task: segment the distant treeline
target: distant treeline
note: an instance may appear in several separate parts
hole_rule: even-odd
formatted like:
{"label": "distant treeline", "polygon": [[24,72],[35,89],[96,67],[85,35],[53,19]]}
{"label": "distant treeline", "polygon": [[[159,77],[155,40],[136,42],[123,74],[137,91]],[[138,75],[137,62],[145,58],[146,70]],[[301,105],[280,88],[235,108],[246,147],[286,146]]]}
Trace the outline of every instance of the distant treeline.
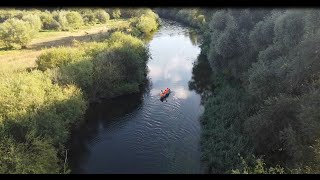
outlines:
{"label": "distant treeline", "polygon": [[207,11],[203,9],[192,8],[192,9],[171,8],[170,8],[156,8],[155,11],[162,18],[171,19],[177,21],[186,25],[198,28],[202,28],[206,23],[206,19]]}
{"label": "distant treeline", "polygon": [[39,31],[69,31],[76,30],[84,26],[91,26],[97,24],[106,24],[110,19],[131,18],[130,22],[133,32],[137,35],[153,31],[157,28],[159,19],[156,14],[149,9],[120,9],[116,8],[102,9],[97,9],[74,8],[72,9],[27,9],[23,10],[9,9],[0,9],[0,48],[2,43],[7,49],[10,49],[17,45],[23,48],[27,46]]}

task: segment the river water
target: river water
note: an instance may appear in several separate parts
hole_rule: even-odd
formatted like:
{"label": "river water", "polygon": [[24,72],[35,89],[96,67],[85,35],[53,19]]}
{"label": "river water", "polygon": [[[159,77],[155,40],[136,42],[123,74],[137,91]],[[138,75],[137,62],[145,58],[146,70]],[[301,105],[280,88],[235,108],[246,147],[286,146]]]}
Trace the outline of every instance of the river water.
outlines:
{"label": "river water", "polygon": [[[203,173],[200,157],[200,137],[201,129],[199,118],[203,111],[200,95],[189,89],[189,82],[192,78],[193,63],[197,61],[200,50],[196,37],[193,31],[174,22],[164,20],[160,28],[148,43],[152,59],[148,60],[148,82],[145,88],[138,94],[128,95],[106,101],[102,103],[90,105],[86,115],[86,121],[72,134],[70,159],[73,173]],[[159,100],[160,90],[169,87],[172,91],[168,98],[163,102]]]}

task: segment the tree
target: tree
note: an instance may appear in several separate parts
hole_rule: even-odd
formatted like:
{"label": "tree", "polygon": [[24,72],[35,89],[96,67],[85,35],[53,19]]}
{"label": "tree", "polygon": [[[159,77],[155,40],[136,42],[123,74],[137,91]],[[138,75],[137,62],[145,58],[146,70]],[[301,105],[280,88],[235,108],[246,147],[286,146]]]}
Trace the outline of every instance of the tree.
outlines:
{"label": "tree", "polygon": [[320,11],[317,9],[309,9],[309,10],[304,13],[306,13],[305,18],[305,26],[306,38],[307,38],[313,35],[318,33],[320,29],[319,23],[316,23],[320,21]]}
{"label": "tree", "polygon": [[35,14],[34,15],[32,14],[27,14],[29,15],[24,15],[22,18],[22,20],[29,22],[33,30],[34,29],[36,31],[37,31],[41,30],[42,26],[41,20],[39,16]]}
{"label": "tree", "polygon": [[64,11],[54,11],[53,13],[52,11],[53,18],[58,22],[60,26],[62,31],[67,31],[69,30],[69,26],[68,21],[66,18],[66,13],[68,12]]}
{"label": "tree", "polygon": [[66,17],[68,24],[68,26],[72,28],[73,29],[78,29],[84,24],[83,21],[83,20],[81,16],[78,12],[73,11],[71,12],[66,13]]}
{"label": "tree", "polygon": [[46,30],[59,30],[61,29],[61,25],[53,18],[52,14],[51,14],[48,12],[44,12],[42,13],[41,13],[40,17],[42,24],[42,28]]}
{"label": "tree", "polygon": [[94,25],[96,22],[96,18],[95,14],[92,10],[88,9],[85,9],[81,11],[82,13],[81,12],[83,19],[84,23],[87,25],[92,24],[90,25]]}
{"label": "tree", "polygon": [[155,19],[152,17],[146,15],[142,15],[138,20],[137,25],[136,25],[139,30],[144,33],[149,33],[157,29],[158,25]]}
{"label": "tree", "polygon": [[80,90],[72,85],[61,87],[53,83],[48,74],[40,71],[33,71],[29,73],[25,72],[13,73],[9,75],[7,74],[0,77],[1,86],[0,87],[0,92],[2,95],[0,98],[0,117],[4,119],[0,123],[0,173],[59,173],[60,168],[59,153],[64,150],[63,144],[65,143],[69,134],[69,127],[81,119],[86,109],[86,103]]}
{"label": "tree", "polygon": [[302,39],[305,31],[304,32],[305,23],[303,18],[303,14],[304,12],[300,10],[291,10],[293,11],[288,11],[276,19],[275,24],[274,30],[275,34],[274,43],[278,44],[279,46],[285,50],[287,50],[293,47],[299,43]]}
{"label": "tree", "polygon": [[249,38],[251,43],[255,49],[255,50],[260,51],[266,49],[268,45],[272,44],[273,43],[274,33],[274,17],[270,17],[262,21],[258,22],[250,33]]}
{"label": "tree", "polygon": [[113,19],[117,19],[121,17],[121,13],[120,9],[117,8],[113,10],[112,13],[112,17]]}
{"label": "tree", "polygon": [[13,18],[14,19],[9,19],[0,25],[0,35],[1,39],[4,43],[7,48],[11,48],[15,45],[19,45],[23,48],[26,48],[27,45],[32,39],[35,35],[36,32],[32,27],[29,22]]}
{"label": "tree", "polygon": [[110,18],[109,14],[105,11],[103,10],[99,10],[95,12],[95,16],[97,20],[101,23],[106,23]]}
{"label": "tree", "polygon": [[218,12],[214,13],[209,24],[209,26],[211,30],[216,29],[220,31],[221,31],[225,30],[229,24],[234,22],[232,22],[233,17],[225,10],[220,10],[222,11],[216,11]]}

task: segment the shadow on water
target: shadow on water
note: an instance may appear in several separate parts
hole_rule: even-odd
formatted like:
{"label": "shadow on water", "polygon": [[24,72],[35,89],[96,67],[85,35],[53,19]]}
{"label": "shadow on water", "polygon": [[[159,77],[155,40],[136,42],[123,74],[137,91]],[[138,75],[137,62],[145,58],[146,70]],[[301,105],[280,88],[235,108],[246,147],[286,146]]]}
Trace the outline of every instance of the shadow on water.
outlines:
{"label": "shadow on water", "polygon": [[195,90],[201,97],[201,104],[203,105],[205,99],[209,99],[207,97],[211,96],[214,88],[213,79],[211,75],[212,73],[209,62],[208,61],[207,56],[202,53],[200,53],[192,69],[192,78],[189,82],[189,90]]}
{"label": "shadow on water", "polygon": [[[106,128],[110,128],[109,125],[113,125],[116,120],[116,124],[122,124],[123,127],[128,119],[124,119],[119,118],[126,114],[129,114],[140,108],[143,101],[145,95],[149,94],[150,88],[152,85],[149,79],[146,79],[145,83],[140,87],[140,92],[132,94],[120,96],[115,98],[109,99],[104,100],[98,103],[94,103],[90,104],[89,108],[87,109],[84,122],[80,123],[73,131],[70,146],[71,151],[69,159],[71,159],[70,164],[72,171],[71,173],[79,173],[84,172],[81,168],[76,166],[82,162],[86,162],[88,157],[90,154],[90,149],[88,146],[88,142],[94,142],[100,131]],[[73,152],[72,149],[76,149]]]}

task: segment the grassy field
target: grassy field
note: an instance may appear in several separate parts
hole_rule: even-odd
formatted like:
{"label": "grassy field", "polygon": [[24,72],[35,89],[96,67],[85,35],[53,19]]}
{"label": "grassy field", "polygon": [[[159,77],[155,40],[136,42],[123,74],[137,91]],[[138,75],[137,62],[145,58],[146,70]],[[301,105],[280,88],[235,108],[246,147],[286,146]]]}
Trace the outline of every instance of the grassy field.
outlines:
{"label": "grassy field", "polygon": [[63,46],[72,46],[74,41],[75,40],[83,42],[95,41],[101,39],[109,30],[117,28],[129,27],[129,21],[122,19],[115,20],[111,20],[104,24],[98,24],[91,26],[86,26],[76,31],[71,32],[57,31],[49,31],[39,32],[32,42],[28,45],[27,49],[19,50],[4,50],[0,45],[0,72],[15,71],[20,71],[29,68],[35,67],[35,61],[40,54],[46,49],[54,47]]}

